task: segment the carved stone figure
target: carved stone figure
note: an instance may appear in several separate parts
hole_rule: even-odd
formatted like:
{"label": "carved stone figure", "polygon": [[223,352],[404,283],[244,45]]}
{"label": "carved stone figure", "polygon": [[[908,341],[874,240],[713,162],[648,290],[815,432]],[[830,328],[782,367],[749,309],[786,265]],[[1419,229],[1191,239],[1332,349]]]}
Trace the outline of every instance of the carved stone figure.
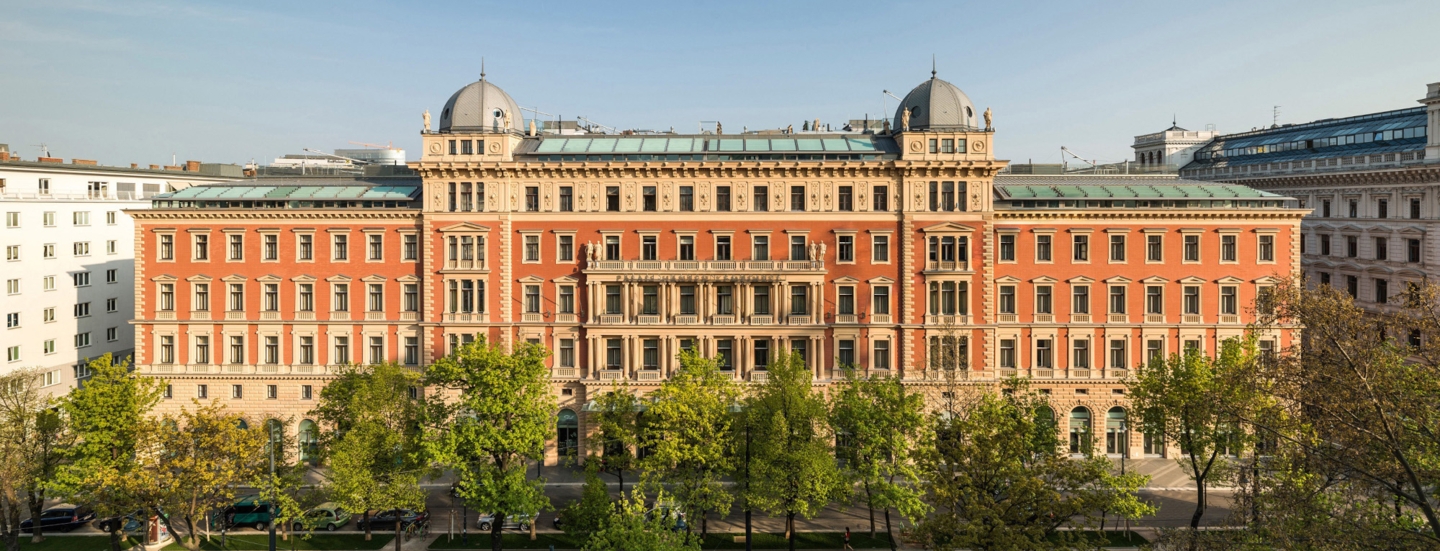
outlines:
{"label": "carved stone figure", "polygon": [[819,252],[817,261],[823,261],[826,255],[827,248],[827,244],[822,241],[819,245]]}
{"label": "carved stone figure", "polygon": [[983,114],[985,125],[985,131],[993,131],[992,120],[992,113],[991,108],[987,107]]}
{"label": "carved stone figure", "polygon": [[536,135],[536,124],[534,119],[529,120],[529,133],[528,135],[532,137]]}
{"label": "carved stone figure", "polygon": [[716,124],[716,135],[723,134],[723,126],[721,122],[717,121]]}
{"label": "carved stone figure", "polygon": [[908,131],[910,126],[911,112],[910,108],[906,107],[902,112],[901,119],[901,123],[902,131]]}
{"label": "carved stone figure", "polygon": [[812,129],[817,132],[821,131],[820,130],[820,122],[818,118],[816,118],[813,123],[812,125]]}
{"label": "carved stone figure", "polygon": [[891,133],[891,129],[890,120],[887,118],[882,121],[882,131],[885,135]]}
{"label": "carved stone figure", "polygon": [[786,132],[786,134],[792,134],[794,133],[793,128],[793,124],[789,125],[787,125]]}
{"label": "carved stone figure", "polygon": [[424,132],[428,133],[431,129],[431,116],[428,109],[423,112],[422,116],[424,128]]}
{"label": "carved stone figure", "polygon": [[815,262],[818,260],[819,248],[819,243],[811,243],[809,247],[808,253],[808,257],[811,262]]}
{"label": "carved stone figure", "polygon": [[503,111],[503,121],[504,129],[508,129],[512,128],[511,121],[512,121],[510,112],[507,111]]}

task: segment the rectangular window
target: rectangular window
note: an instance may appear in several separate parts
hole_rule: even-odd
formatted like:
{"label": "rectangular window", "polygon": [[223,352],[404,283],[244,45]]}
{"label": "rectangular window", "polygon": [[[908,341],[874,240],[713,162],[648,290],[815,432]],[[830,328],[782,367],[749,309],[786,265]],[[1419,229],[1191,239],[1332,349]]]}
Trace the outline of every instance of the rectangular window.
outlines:
{"label": "rectangular window", "polygon": [[402,260],[409,261],[413,261],[418,260],[418,236],[414,234],[406,234],[402,236]]}
{"label": "rectangular window", "polygon": [[1275,236],[1271,235],[1258,235],[1258,253],[1259,261],[1264,262],[1271,262],[1275,261]]}
{"label": "rectangular window", "polygon": [[734,315],[733,296],[733,291],[734,287],[729,285],[720,285],[715,287],[716,291],[716,314],[723,315]]}
{"label": "rectangular window", "polygon": [[838,286],[837,299],[837,303],[838,313],[842,315],[853,315],[855,311],[854,286]]}
{"label": "rectangular window", "polygon": [[313,365],[315,362],[314,347],[314,336],[301,336],[299,350],[299,363],[303,365]]}
{"label": "rectangular window", "polygon": [[641,260],[650,261],[658,260],[658,248],[657,237],[652,235],[646,235],[641,237],[642,244],[641,249]]}
{"label": "rectangular window", "polygon": [[765,235],[757,235],[752,238],[752,260],[766,261],[770,260],[769,247],[768,249],[769,237]]}
{"label": "rectangular window", "polygon": [[162,364],[171,364],[175,362],[174,345],[175,336],[165,335],[160,337],[160,346],[158,362]]}
{"label": "rectangular window", "polygon": [[540,289],[540,285],[524,285],[524,303],[525,313],[532,314],[536,314],[540,313],[541,302]]}
{"label": "rectangular window", "polygon": [[193,256],[194,260],[201,261],[208,260],[208,235],[204,234],[197,234],[193,236],[194,254]]}
{"label": "rectangular window", "polygon": [[805,186],[790,186],[790,210],[793,211],[802,212],[806,210]]}
{"label": "rectangular window", "polygon": [[1200,286],[1188,285],[1182,287],[1182,313],[1186,315],[1199,315],[1201,310],[1200,293]]}
{"label": "rectangular window", "polygon": [[299,284],[299,288],[297,304],[297,310],[303,312],[314,312],[313,284]]}
{"label": "rectangular window", "polygon": [[74,226],[90,226],[90,213],[87,211],[76,211],[72,213],[72,221]]}
{"label": "rectangular window", "polygon": [[73,256],[88,256],[90,253],[90,242],[75,242],[73,245]]}
{"label": "rectangular window", "polygon": [[118,242],[115,240],[107,240],[106,245],[106,250],[107,254],[117,254],[118,250]]}
{"label": "rectangular window", "polygon": [[657,190],[656,186],[642,186],[642,206],[644,211],[649,212],[658,211]]}
{"label": "rectangular window", "polygon": [[1220,313],[1224,315],[1238,315],[1238,298],[1237,294],[1238,288],[1234,286],[1222,286],[1220,289]]}
{"label": "rectangular window", "polygon": [[1052,261],[1052,235],[1036,235],[1036,262],[1048,262]]}
{"label": "rectangular window", "polygon": [[1416,198],[1409,199],[1409,219],[1420,219],[1420,205],[1421,207],[1420,199]]}
{"label": "rectangular window", "polygon": [[380,312],[384,311],[383,284],[368,284],[367,310],[371,312]]}
{"label": "rectangular window", "polygon": [[1016,365],[1016,354],[1015,347],[1016,341],[1013,339],[1000,339],[999,362],[1001,368],[1008,368],[1013,369]]}
{"label": "rectangular window", "polygon": [[335,234],[332,238],[332,259],[336,261],[344,261],[348,260],[348,235],[344,234]]}
{"label": "rectangular window", "polygon": [[79,318],[90,317],[90,302],[82,302],[74,305],[73,309],[74,317]]}
{"label": "rectangular window", "polygon": [[278,385],[271,384],[266,386],[266,399],[276,399],[278,396]]}
{"label": "rectangular window", "polygon": [[1048,285],[1037,285],[1035,297],[1035,314],[1053,314],[1052,286]]}
{"label": "rectangular window", "polygon": [[753,351],[753,365],[756,370],[764,370],[768,367],[768,363],[770,358],[769,346],[770,344],[768,339],[758,338],[753,341],[752,347]]}
{"label": "rectangular window", "polygon": [[762,284],[758,284],[753,287],[753,313],[757,315],[771,315],[770,287]]}
{"label": "rectangular window", "polygon": [[265,355],[265,364],[280,364],[280,348],[278,336],[266,336],[264,341]]}
{"label": "rectangular window", "polygon": [[871,362],[874,369],[885,370],[890,369],[890,342],[887,340],[875,340],[873,343],[873,352],[871,358]]}
{"label": "rectangular window", "polygon": [[659,339],[642,339],[642,368],[648,370],[655,370],[659,369]]}
{"label": "rectangular window", "polygon": [[1011,234],[1004,234],[999,236],[1000,243],[999,246],[999,258],[1001,262],[1015,262],[1015,235]]}
{"label": "rectangular window", "polygon": [[1109,312],[1112,314],[1126,314],[1126,287],[1123,285],[1113,285],[1109,287]]}
{"label": "rectangular window", "polygon": [[570,262],[574,261],[574,235],[560,235],[558,238],[558,260],[561,262]]}
{"label": "rectangular window", "polygon": [[174,260],[174,235],[163,234],[159,236],[159,243],[158,260]]}
{"label": "rectangular window", "polygon": [[1331,255],[1331,243],[1329,235],[1319,235],[1320,250],[1320,254],[1325,256]]}
{"label": "rectangular window", "polygon": [[1183,258],[1185,262],[1200,262],[1200,235],[1185,235],[1183,238]]}
{"label": "rectangular window", "polygon": [[802,261],[807,260],[808,256],[806,250],[806,240],[805,236],[798,235],[790,236],[790,260],[795,261]]}
{"label": "rectangular window", "polygon": [[1073,260],[1076,262],[1088,262],[1088,254],[1089,236],[1081,234],[1073,236]]}
{"label": "rectangular window", "polygon": [[573,212],[573,186],[562,186],[559,188],[560,208],[561,212]]}
{"label": "rectangular window", "polygon": [[540,247],[540,235],[524,235],[524,257],[526,262],[539,262],[541,254]]}
{"label": "rectangular window", "polygon": [[263,285],[262,295],[263,294],[263,311],[275,312],[279,310],[279,284],[267,283]]}
{"label": "rectangular window", "polygon": [[166,283],[159,284],[159,299],[157,305],[160,311],[174,311],[174,284]]}
{"label": "rectangular window", "polygon": [[272,261],[278,260],[278,235],[274,234],[266,234],[262,236],[263,260]]}
{"label": "rectangular window", "polygon": [[560,367],[571,368],[575,367],[575,339],[560,339],[559,343],[558,364]]}
{"label": "rectangular window", "polygon": [[617,370],[622,368],[622,363],[623,359],[622,352],[622,343],[621,339],[615,338],[606,339],[606,356],[605,369]]}
{"label": "rectangular window", "polygon": [[558,294],[557,307],[558,313],[567,314],[575,314],[575,302],[574,297],[575,293],[573,285],[562,285],[558,287]]}
{"label": "rectangular window", "polygon": [[342,312],[349,311],[348,302],[348,284],[339,283],[333,285],[332,311],[337,312]]}
{"label": "rectangular window", "polygon": [[1109,368],[1114,369],[1126,369],[1127,364],[1126,341],[1123,339],[1111,339],[1109,342]]}
{"label": "rectangular window", "polygon": [[1374,282],[1374,302],[1382,304],[1388,303],[1389,298],[1388,285],[1388,281],[1383,279],[1376,279]]}
{"label": "rectangular window", "polygon": [[694,236],[679,236],[678,259],[684,261],[695,261],[695,253]]}
{"label": "rectangular window", "polygon": [[200,364],[206,364],[210,363],[210,336],[197,336],[195,343],[195,363]]}
{"label": "rectangular window", "polygon": [[1088,369],[1090,366],[1090,352],[1088,339],[1076,339],[1071,344],[1073,357],[1071,367],[1081,369]]}
{"label": "rectangular window", "polygon": [[229,363],[234,364],[244,364],[244,336],[230,336],[230,350]]}
{"label": "rectangular window", "polygon": [[1353,258],[1358,258],[1358,236],[1346,236],[1346,257]]}
{"label": "rectangular window", "polygon": [[1350,218],[1358,218],[1358,201],[1352,199],[1348,201],[1348,214]]}
{"label": "rectangular window", "polygon": [[[45,227],[53,227],[56,225],[55,218],[55,212],[52,211],[42,212],[42,225]],[[41,179],[42,183],[48,182],[48,179]],[[43,190],[42,193],[46,193]]]}
{"label": "rectangular window", "polygon": [[240,234],[228,234],[228,242],[229,260],[234,261],[238,261],[243,260],[244,245],[243,240],[244,236]]}
{"label": "rectangular window", "polygon": [[10,245],[6,247],[6,261],[20,261],[20,245]]}
{"label": "rectangular window", "polygon": [[727,261],[732,259],[731,246],[731,236],[716,236],[715,255],[715,260],[720,261]]}
{"label": "rectangular window", "polygon": [[239,283],[233,283],[229,285],[229,295],[228,310],[236,312],[244,311],[244,285]]}
{"label": "rectangular window", "polygon": [[622,314],[621,285],[610,284],[605,286],[605,314],[614,315]]}
{"label": "rectangular window", "polygon": [[879,185],[872,188],[872,210],[879,212],[888,211],[888,186]]}
{"label": "rectangular window", "polygon": [[337,364],[342,364],[349,363],[350,359],[349,348],[349,338],[345,336],[335,336],[334,341],[335,358],[330,363]]}
{"label": "rectangular window", "polygon": [[383,337],[373,336],[368,338],[369,363],[374,364],[384,363],[384,356]]}
{"label": "rectangular window", "polygon": [[301,400],[311,400],[313,397],[313,389],[312,385],[301,385],[300,390]]}
{"label": "rectangular window", "polygon": [[16,228],[20,227],[20,212],[6,212],[6,228]]}
{"label": "rectangular window", "polygon": [[6,313],[6,329],[20,327],[20,313],[15,312],[13,313]]}
{"label": "rectangular window", "polygon": [[716,339],[716,360],[719,365],[719,369],[723,371],[734,371],[734,341],[731,339]]}
{"label": "rectangular window", "polygon": [[[999,313],[1004,314],[1016,314],[1016,309],[1015,285],[1003,285],[999,287]],[[947,302],[942,299],[942,303]]]}
{"label": "rectangular window", "polygon": [[208,399],[208,386],[204,384],[201,384],[196,386],[196,394],[197,398],[204,399]]}
{"label": "rectangular window", "polygon": [[610,261],[621,261],[620,236],[610,235],[604,237],[605,243],[605,260]]}
{"label": "rectangular window", "polygon": [[1035,351],[1034,366],[1038,368],[1053,368],[1053,341],[1050,339],[1036,339],[1035,344]]}
{"label": "rectangular window", "polygon": [[836,357],[836,362],[838,367],[851,367],[855,366],[854,340],[844,339],[838,342]]}
{"label": "rectangular window", "polygon": [[729,212],[731,209],[731,186],[726,185],[716,186],[716,193],[715,210],[719,212]]}
{"label": "rectangular window", "polygon": [[301,234],[297,236],[297,249],[298,259],[304,261],[313,260],[313,235],[307,234]]}
{"label": "rectangular window", "polygon": [[1152,364],[1157,361],[1163,360],[1163,341],[1158,339],[1151,339],[1146,341],[1145,348],[1146,348],[1145,355],[1147,364]]}
{"label": "rectangular window", "polygon": [[874,235],[872,238],[872,262],[877,263],[889,263],[889,235]]}
{"label": "rectangular window", "polygon": [[764,212],[769,210],[768,186],[754,186],[752,189],[752,210],[758,212]]}
{"label": "rectangular window", "polygon": [[20,279],[6,279],[6,288],[7,294],[12,295],[20,293]]}
{"label": "rectangular window", "polygon": [[407,312],[418,312],[418,284],[412,283],[402,284],[402,311]]}
{"label": "rectangular window", "polygon": [[837,237],[838,244],[837,249],[837,262],[854,262],[854,237],[849,235],[843,235]]}
{"label": "rectangular window", "polygon": [[1381,237],[1376,237],[1374,240],[1374,258],[1378,260],[1386,260],[1388,256],[1388,242],[1387,238]]}
{"label": "rectangular window", "polygon": [[1146,298],[1145,302],[1146,306],[1146,314],[1164,314],[1163,291],[1163,287],[1156,285],[1150,285],[1145,287]]}
{"label": "rectangular window", "polygon": [[790,286],[791,294],[790,315],[807,315],[808,311],[808,287],[802,285]]}
{"label": "rectangular window", "polygon": [[538,212],[540,209],[540,201],[539,186],[526,186],[525,191],[525,210],[528,212]]}
{"label": "rectangular window", "polygon": [[87,287],[91,285],[90,272],[85,271],[83,272],[76,272],[72,273],[72,282],[75,287]]}
{"label": "rectangular window", "polygon": [[846,212],[853,211],[853,186],[843,185],[839,186],[837,202],[837,210]]}
{"label": "rectangular window", "polygon": [[1126,262],[1126,235],[1109,235],[1110,247],[1110,262]]}
{"label": "rectangular window", "polygon": [[1421,248],[1419,239],[1407,239],[1407,261],[1411,263],[1417,263],[1421,262]]}
{"label": "rectangular window", "polygon": [[694,186],[679,186],[679,210],[683,212],[689,212],[694,210]]}
{"label": "rectangular window", "polygon": [[696,315],[696,287],[692,285],[680,285],[680,314],[685,315]]}
{"label": "rectangular window", "polygon": [[1237,245],[1238,236],[1226,234],[1221,236],[1221,262],[1235,262],[1238,260]]}
{"label": "rectangular window", "polygon": [[75,346],[77,349],[89,347],[91,343],[90,332],[83,332],[75,335]]}
{"label": "rectangular window", "polygon": [[368,249],[368,260],[373,261],[379,261],[383,259],[383,236],[378,234],[367,235]]}
{"label": "rectangular window", "polygon": [[1381,198],[1377,200],[1377,205],[1376,217],[1381,219],[1388,218],[1388,199]]}
{"label": "rectangular window", "polygon": [[239,384],[232,384],[231,387],[232,391],[231,395],[232,399],[243,399],[243,386]]}
{"label": "rectangular window", "polygon": [[1089,287],[1084,285],[1072,286],[1072,313],[1077,314],[1090,314],[1090,304]]}
{"label": "rectangular window", "polygon": [[[56,258],[55,244],[44,244],[42,247],[42,257],[46,259],[52,259]],[[19,246],[14,246],[15,255],[12,259],[18,260],[19,256],[18,257]],[[7,247],[8,252],[12,247]]]}

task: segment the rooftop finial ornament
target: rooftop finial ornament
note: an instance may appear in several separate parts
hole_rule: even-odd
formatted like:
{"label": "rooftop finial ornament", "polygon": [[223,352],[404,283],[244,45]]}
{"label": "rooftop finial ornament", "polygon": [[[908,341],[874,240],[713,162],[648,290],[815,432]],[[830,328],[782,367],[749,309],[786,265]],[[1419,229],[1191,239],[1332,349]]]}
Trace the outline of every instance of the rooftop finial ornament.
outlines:
{"label": "rooftop finial ornament", "polygon": [[484,57],[482,57],[482,65],[480,75],[480,80],[483,81],[485,77],[485,66]]}
{"label": "rooftop finial ornament", "polygon": [[937,74],[936,65],[935,55],[933,53],[932,56],[932,79],[936,78]]}

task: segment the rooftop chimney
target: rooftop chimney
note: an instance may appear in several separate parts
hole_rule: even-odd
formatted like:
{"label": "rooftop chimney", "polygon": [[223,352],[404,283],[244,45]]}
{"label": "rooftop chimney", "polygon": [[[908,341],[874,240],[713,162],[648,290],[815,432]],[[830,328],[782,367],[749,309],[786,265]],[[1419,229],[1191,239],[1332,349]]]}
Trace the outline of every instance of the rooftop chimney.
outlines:
{"label": "rooftop chimney", "polygon": [[72,164],[77,165],[81,165],[96,166],[98,163],[94,160],[76,159],[72,159]]}
{"label": "rooftop chimney", "polygon": [[152,164],[150,164],[149,167],[150,170],[158,170],[160,169],[160,165]]}
{"label": "rooftop chimney", "polygon": [[129,167],[133,169],[138,168],[138,163],[131,163]]}
{"label": "rooftop chimney", "polygon": [[201,161],[187,160],[184,171],[197,172],[200,170]]}
{"label": "rooftop chimney", "polygon": [[43,157],[38,157],[36,161],[43,163],[63,163],[63,158]]}
{"label": "rooftop chimney", "polygon": [[10,152],[6,151],[0,150],[0,161],[10,161]]}

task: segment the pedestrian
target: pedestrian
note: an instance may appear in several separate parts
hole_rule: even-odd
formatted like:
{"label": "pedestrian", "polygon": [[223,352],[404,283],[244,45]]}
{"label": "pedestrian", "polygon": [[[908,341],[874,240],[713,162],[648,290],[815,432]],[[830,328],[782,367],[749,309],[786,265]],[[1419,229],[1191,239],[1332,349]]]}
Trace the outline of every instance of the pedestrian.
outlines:
{"label": "pedestrian", "polygon": [[844,533],[843,540],[843,550],[848,551],[853,551],[853,548],[850,543],[851,539],[851,535],[850,528],[847,526]]}

